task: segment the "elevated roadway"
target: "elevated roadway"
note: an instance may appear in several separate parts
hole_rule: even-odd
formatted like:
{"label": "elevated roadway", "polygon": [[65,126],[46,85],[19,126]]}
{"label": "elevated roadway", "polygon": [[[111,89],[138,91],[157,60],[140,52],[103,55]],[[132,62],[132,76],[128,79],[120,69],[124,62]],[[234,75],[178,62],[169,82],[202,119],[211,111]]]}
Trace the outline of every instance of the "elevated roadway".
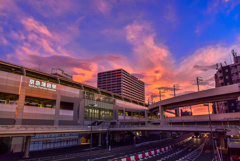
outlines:
{"label": "elevated roadway", "polygon": [[149,105],[148,109],[151,110],[158,110],[159,107],[163,107],[165,111],[166,110],[171,109],[178,107],[188,106],[193,105],[206,103],[210,103],[215,102],[228,100],[235,99],[240,96],[240,84],[235,84],[231,85],[215,88],[210,89],[192,93],[182,95],[171,98],[154,103],[150,105]]}

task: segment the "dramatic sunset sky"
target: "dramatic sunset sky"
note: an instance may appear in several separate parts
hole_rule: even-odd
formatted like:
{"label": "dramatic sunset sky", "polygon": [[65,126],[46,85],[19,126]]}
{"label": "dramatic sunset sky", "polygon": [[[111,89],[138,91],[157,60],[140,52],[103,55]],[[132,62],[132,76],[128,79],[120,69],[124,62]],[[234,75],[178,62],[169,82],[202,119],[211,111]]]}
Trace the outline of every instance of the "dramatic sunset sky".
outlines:
{"label": "dramatic sunset sky", "polygon": [[[122,68],[145,82],[146,96],[146,101],[152,94],[157,95],[159,87],[166,90],[162,99],[172,97],[173,93],[172,88],[174,84],[179,84],[180,89],[176,91],[177,95],[197,91],[196,80],[197,76],[202,77],[203,81],[200,86],[200,90],[211,88],[215,85],[213,76],[216,71],[215,64],[221,62],[231,63],[231,49],[240,52],[240,0],[234,0],[123,0],[4,0],[0,0],[0,59],[9,62],[38,70],[45,72],[50,73],[52,68],[58,67],[74,74],[74,80],[97,87],[97,72]],[[155,97],[153,101],[158,101],[159,97]]]}

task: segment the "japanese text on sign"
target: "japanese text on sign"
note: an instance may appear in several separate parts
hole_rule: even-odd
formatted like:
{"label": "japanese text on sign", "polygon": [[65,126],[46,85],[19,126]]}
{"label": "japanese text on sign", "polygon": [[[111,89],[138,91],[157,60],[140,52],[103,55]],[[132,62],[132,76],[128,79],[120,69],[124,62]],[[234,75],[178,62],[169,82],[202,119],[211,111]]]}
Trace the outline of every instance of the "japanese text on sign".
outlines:
{"label": "japanese text on sign", "polygon": [[36,80],[30,79],[29,82],[29,87],[37,88],[45,90],[54,91],[56,91],[56,86],[57,85],[46,82]]}

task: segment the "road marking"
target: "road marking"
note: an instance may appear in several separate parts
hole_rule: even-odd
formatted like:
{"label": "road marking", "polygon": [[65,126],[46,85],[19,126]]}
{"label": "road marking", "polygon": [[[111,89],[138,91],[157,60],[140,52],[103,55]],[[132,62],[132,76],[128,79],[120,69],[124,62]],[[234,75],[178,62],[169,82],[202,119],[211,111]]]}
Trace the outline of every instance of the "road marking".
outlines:
{"label": "road marking", "polygon": [[104,159],[102,158],[112,157],[116,155],[108,155],[110,156],[106,156],[98,158],[94,158],[93,160]]}

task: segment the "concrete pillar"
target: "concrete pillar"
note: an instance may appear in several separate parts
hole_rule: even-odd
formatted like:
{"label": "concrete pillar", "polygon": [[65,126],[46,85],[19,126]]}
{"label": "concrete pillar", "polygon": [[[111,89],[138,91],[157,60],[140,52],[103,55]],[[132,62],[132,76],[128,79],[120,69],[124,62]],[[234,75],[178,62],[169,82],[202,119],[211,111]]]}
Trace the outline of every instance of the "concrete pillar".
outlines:
{"label": "concrete pillar", "polygon": [[78,121],[80,125],[84,125],[84,116],[85,104],[85,100],[87,99],[82,99],[80,102],[79,113],[79,117]]}
{"label": "concrete pillar", "polygon": [[179,108],[175,109],[175,117],[178,117],[179,115]]}
{"label": "concrete pillar", "polygon": [[26,137],[25,147],[24,154],[23,158],[29,158],[30,154],[29,156],[29,152],[30,146],[31,136],[26,136]]}
{"label": "concrete pillar", "polygon": [[101,133],[99,133],[98,138],[98,146],[101,146],[101,141],[102,137],[101,139]]}
{"label": "concrete pillar", "polygon": [[59,94],[57,94],[56,103],[55,110],[54,125],[54,126],[58,126],[59,124],[59,119],[60,105],[61,95]]}
{"label": "concrete pillar", "polygon": [[222,150],[225,150],[225,146],[224,137],[224,133],[219,133],[220,144],[222,148]]}
{"label": "concrete pillar", "polygon": [[160,117],[161,125],[165,125],[166,124],[164,114],[164,108],[160,106],[159,105],[159,109]]}
{"label": "concrete pillar", "polygon": [[84,91],[79,90],[79,94],[78,97],[74,97],[74,101],[73,112],[73,120],[76,124],[80,124],[80,121],[78,121],[80,116],[79,114],[80,108],[80,102],[82,98],[82,94],[80,94]]}
{"label": "concrete pillar", "polygon": [[145,131],[145,137],[149,137],[149,131]]}
{"label": "concrete pillar", "polygon": [[16,105],[15,120],[15,125],[22,125],[23,114],[25,99],[26,87],[25,87],[26,85],[27,87],[29,82],[25,82],[25,80],[27,81],[25,76],[21,76],[21,78],[19,88],[19,94],[18,105]]}
{"label": "concrete pillar", "polygon": [[113,120],[119,120],[118,117],[118,109],[119,111],[118,106],[114,105],[113,105]]}
{"label": "concrete pillar", "polygon": [[123,112],[124,116],[123,114],[124,118],[124,122],[125,120],[125,114],[126,116],[125,111],[125,106]]}
{"label": "concrete pillar", "polygon": [[17,152],[23,152],[24,151],[24,147],[23,146],[25,141],[24,137],[14,137],[12,138],[11,147],[11,151],[12,149],[14,153]]}
{"label": "concrete pillar", "polygon": [[148,117],[147,111],[145,111],[145,125],[147,125]]}

